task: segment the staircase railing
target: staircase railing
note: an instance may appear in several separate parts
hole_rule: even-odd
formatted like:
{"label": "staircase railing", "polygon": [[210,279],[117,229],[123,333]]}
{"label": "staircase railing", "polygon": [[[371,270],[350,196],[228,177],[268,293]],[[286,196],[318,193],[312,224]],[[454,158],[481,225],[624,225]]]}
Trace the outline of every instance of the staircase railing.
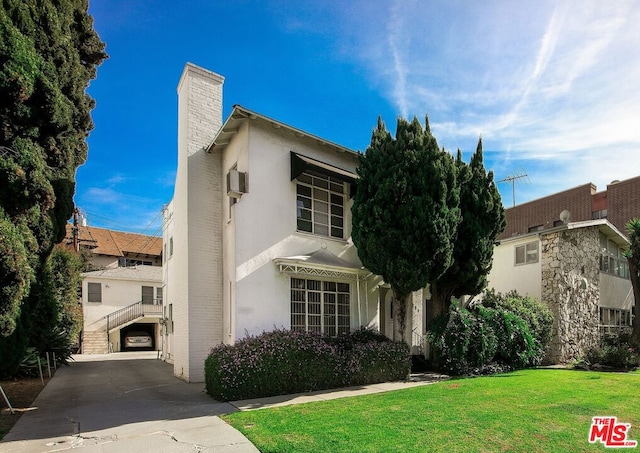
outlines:
{"label": "staircase railing", "polygon": [[136,319],[142,317],[149,315],[162,315],[162,305],[154,304],[145,304],[141,301],[118,310],[105,316],[106,320],[106,329],[109,333],[111,330]]}

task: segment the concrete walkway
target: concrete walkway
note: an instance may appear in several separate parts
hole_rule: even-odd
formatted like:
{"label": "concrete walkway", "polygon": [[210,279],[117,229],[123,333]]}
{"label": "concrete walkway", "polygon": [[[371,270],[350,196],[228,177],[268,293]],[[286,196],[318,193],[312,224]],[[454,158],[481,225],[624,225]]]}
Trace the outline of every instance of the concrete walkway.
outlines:
{"label": "concrete walkway", "polygon": [[215,401],[205,393],[203,384],[188,384],[174,377],[171,366],[157,359],[154,351],[101,355],[78,355],[71,367],[61,367],[32,405],[38,409],[24,413],[0,444],[0,453],[30,453],[59,452],[73,449],[82,452],[146,453],[185,452],[253,453],[258,451],[243,435],[217,416],[239,411],[326,400],[395,390],[433,383],[447,377],[439,375],[416,375],[408,382],[384,383],[350,388],[223,403]]}

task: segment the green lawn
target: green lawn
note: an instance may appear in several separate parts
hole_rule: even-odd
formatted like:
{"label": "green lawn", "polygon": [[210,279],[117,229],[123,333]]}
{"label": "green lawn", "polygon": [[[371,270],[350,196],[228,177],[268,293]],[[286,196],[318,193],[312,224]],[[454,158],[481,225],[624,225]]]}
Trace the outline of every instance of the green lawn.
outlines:
{"label": "green lawn", "polygon": [[496,376],[453,380],[399,391],[268,409],[240,412],[224,416],[225,420],[243,433],[263,452],[391,452],[474,451],[552,452],[606,451],[602,444],[592,445],[587,442],[592,416],[617,416],[618,422],[631,423],[629,439],[640,441],[640,373],[623,374],[541,369],[520,371]]}

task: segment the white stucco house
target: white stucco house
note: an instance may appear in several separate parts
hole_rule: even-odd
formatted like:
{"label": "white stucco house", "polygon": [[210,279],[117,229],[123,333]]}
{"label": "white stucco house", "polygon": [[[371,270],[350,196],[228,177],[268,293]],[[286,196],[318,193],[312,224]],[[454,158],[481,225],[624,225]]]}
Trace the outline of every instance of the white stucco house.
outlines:
{"label": "white stucco house", "polygon": [[83,310],[83,322],[81,352],[85,354],[98,354],[123,351],[123,337],[130,331],[144,331],[154,339],[153,347],[158,350],[162,347],[160,323],[163,318],[162,305],[163,294],[162,269],[162,238],[89,226],[81,222],[75,225],[68,224],[64,244],[77,252],[82,252],[88,261],[86,265],[88,270],[82,274],[81,302]]}
{"label": "white stucco house", "polygon": [[163,295],[162,266],[137,265],[129,267],[108,268],[83,273],[82,287],[83,325],[83,339],[82,352],[86,354],[96,353],[119,352],[124,350],[123,339],[128,331],[144,331],[154,339],[152,348],[161,350],[160,323],[162,316],[162,301]]}
{"label": "white stucco house", "polygon": [[[359,153],[237,105],[222,123],[222,76],[188,63],[178,85],[178,162],[174,198],[165,210],[163,235],[165,247],[164,281],[165,285],[164,312],[167,321],[163,336],[165,356],[174,366],[174,374],[192,383],[204,380],[204,361],[211,347],[221,343],[230,344],[241,338],[277,328],[307,329],[332,335],[365,326],[376,327],[391,337],[393,328],[388,289],[379,278],[363,268],[350,237],[352,193]],[[413,311],[409,309],[406,336],[419,349],[423,333],[424,296],[420,291],[414,294]]]}
{"label": "white stucco house", "polygon": [[556,227],[515,236],[501,241],[494,251],[493,266],[488,278],[489,286],[502,293],[515,290],[522,295],[527,295],[542,301],[551,308],[555,318],[552,341],[547,351],[547,360],[556,363],[564,363],[581,357],[591,348],[597,345],[602,333],[631,326],[634,301],[627,262],[621,253],[629,247],[628,239],[606,219],[564,223],[560,222]]}

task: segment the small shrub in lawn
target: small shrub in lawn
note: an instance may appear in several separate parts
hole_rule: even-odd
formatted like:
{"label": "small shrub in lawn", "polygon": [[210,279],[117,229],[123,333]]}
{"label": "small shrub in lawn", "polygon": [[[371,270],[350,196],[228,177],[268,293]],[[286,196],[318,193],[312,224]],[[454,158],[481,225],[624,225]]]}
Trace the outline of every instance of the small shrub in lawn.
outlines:
{"label": "small shrub in lawn", "polygon": [[232,346],[220,345],[213,348],[205,362],[205,380],[207,392],[216,399],[225,401],[304,392],[360,384],[379,382],[406,378],[409,371],[409,350],[407,345],[392,342],[381,334],[368,330],[360,330],[348,335],[331,338],[308,332],[279,329],[243,339]]}

